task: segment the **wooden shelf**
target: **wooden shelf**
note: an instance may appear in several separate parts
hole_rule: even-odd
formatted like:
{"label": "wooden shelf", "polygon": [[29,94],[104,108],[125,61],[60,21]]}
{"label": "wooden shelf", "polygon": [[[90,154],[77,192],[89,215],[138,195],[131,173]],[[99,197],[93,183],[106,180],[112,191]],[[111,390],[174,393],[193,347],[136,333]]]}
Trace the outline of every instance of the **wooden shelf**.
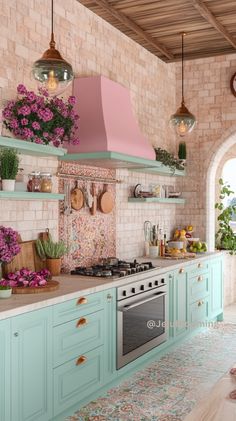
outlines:
{"label": "wooden shelf", "polygon": [[158,198],[154,197],[146,198],[140,198],[130,197],[129,199],[128,197],[128,202],[137,203],[155,203],[174,204],[183,204],[185,203],[185,199],[181,198]]}
{"label": "wooden shelf", "polygon": [[64,194],[50,193],[30,192],[12,191],[0,191],[0,199],[23,200],[64,200]]}
{"label": "wooden shelf", "polygon": [[65,155],[67,151],[66,149],[53,147],[53,146],[46,145],[42,145],[27,141],[9,137],[6,137],[0,136],[0,147],[15,148],[19,154],[20,153],[27,155],[40,156],[46,156],[61,157]]}
{"label": "wooden shelf", "polygon": [[74,154],[66,154],[59,159],[70,163],[71,161],[78,162],[82,165],[86,165],[104,168],[119,169],[125,168],[131,170],[129,171],[134,171],[155,174],[162,175],[185,176],[185,171],[176,170],[174,171],[170,168],[165,166],[160,162],[158,161],[141,158],[120,153],[108,151],[100,152]]}

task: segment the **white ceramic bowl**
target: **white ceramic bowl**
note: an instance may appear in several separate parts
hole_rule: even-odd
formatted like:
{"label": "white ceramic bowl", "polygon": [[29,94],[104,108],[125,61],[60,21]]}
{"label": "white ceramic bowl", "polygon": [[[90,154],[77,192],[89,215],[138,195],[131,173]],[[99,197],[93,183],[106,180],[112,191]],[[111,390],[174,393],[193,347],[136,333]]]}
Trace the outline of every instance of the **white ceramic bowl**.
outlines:
{"label": "white ceramic bowl", "polygon": [[168,243],[168,247],[171,248],[182,249],[184,244],[183,241],[169,241]]}
{"label": "white ceramic bowl", "polygon": [[10,297],[12,293],[12,289],[6,289],[4,290],[0,290],[0,298],[8,298]]}

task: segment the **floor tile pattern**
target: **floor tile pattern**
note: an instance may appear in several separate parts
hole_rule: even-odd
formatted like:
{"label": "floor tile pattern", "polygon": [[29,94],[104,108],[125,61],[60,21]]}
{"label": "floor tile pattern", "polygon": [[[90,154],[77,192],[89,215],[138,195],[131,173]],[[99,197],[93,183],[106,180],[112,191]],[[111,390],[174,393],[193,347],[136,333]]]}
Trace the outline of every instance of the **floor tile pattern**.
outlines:
{"label": "floor tile pattern", "polygon": [[125,381],[118,386],[111,389],[102,397],[85,406],[71,417],[67,417],[66,421],[182,421],[200,399],[205,396],[217,381],[236,361],[236,325],[231,324],[217,323],[215,327],[206,329],[187,339],[158,361],[154,362]]}

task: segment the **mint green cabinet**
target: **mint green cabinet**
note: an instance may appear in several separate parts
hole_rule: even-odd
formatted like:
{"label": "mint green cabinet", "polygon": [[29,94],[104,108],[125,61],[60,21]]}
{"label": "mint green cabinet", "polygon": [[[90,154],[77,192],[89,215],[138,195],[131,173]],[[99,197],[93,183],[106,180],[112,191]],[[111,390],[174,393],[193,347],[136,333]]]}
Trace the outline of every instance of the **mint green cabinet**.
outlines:
{"label": "mint green cabinet", "polygon": [[10,389],[10,363],[11,359],[10,352],[10,319],[0,321],[0,421],[10,421],[10,400],[11,396]]}
{"label": "mint green cabinet", "polygon": [[220,256],[220,258],[216,258],[211,260],[210,263],[210,306],[209,317],[212,319],[218,316],[221,318],[223,311],[223,260]]}
{"label": "mint green cabinet", "polygon": [[51,307],[44,309],[35,311],[14,317],[11,321],[12,325],[11,333],[12,337],[11,344],[12,348],[11,359],[12,388],[11,393],[11,421],[46,421],[51,419],[52,415],[52,342],[51,328],[52,322],[51,311]]}
{"label": "mint green cabinet", "polygon": [[173,337],[177,337],[186,333],[188,329],[188,312],[187,289],[187,270],[183,267],[174,272],[173,287],[173,309],[172,332]]}
{"label": "mint green cabinet", "polygon": [[116,289],[114,288],[109,290],[104,291],[104,333],[105,337],[104,344],[104,383],[108,383],[112,381],[117,375],[116,366]]}

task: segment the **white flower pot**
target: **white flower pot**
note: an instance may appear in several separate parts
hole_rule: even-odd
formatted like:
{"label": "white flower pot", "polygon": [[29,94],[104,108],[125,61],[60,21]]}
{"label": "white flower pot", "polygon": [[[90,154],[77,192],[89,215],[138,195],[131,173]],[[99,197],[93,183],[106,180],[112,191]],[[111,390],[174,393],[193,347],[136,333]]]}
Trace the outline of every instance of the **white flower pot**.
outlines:
{"label": "white flower pot", "polygon": [[15,180],[2,180],[2,190],[5,191],[14,191],[15,189]]}
{"label": "white flower pot", "polygon": [[12,293],[12,289],[7,289],[5,290],[0,290],[0,298],[8,298],[10,297]]}

